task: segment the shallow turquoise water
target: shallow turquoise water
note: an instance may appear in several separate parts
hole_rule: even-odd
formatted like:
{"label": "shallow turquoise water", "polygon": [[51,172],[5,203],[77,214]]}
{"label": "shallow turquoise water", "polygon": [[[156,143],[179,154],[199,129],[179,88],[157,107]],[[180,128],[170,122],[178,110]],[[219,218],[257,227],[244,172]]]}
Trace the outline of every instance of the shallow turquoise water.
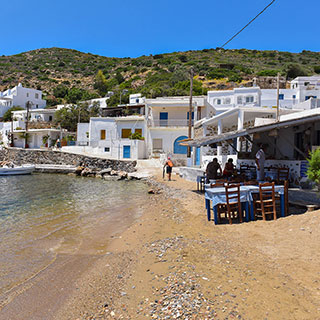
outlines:
{"label": "shallow turquoise water", "polygon": [[120,231],[135,220],[139,215],[139,203],[147,200],[146,185],[140,182],[130,181],[109,182],[93,178],[80,178],[66,175],[34,174],[27,176],[0,177],[0,295],[28,279],[44,268],[54,260],[56,253],[63,253],[74,254],[85,243],[85,248],[94,252],[103,252],[106,244],[106,239],[110,237],[110,233]]}

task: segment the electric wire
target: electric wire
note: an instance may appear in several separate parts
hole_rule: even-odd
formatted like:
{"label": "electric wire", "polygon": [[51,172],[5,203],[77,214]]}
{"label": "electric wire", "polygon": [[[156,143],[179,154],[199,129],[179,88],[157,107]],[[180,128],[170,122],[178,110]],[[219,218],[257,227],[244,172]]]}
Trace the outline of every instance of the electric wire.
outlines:
{"label": "electric wire", "polygon": [[244,30],[255,20],[265,11],[276,1],[274,0],[272,1],[270,2],[272,3],[270,3],[261,11],[249,22],[239,31],[232,37],[219,48],[223,48],[229,43]]}

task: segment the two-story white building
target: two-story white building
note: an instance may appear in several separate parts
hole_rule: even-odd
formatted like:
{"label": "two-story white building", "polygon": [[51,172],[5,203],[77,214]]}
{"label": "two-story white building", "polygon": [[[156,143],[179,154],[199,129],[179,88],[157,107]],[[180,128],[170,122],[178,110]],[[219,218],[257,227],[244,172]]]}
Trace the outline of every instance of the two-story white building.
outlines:
{"label": "two-story white building", "polygon": [[29,112],[29,117],[27,135],[27,140],[25,139],[26,135],[26,130],[27,110],[12,111],[13,122],[4,122],[0,123],[0,130],[2,141],[5,146],[10,146],[24,148],[26,147],[26,140],[29,148],[36,148],[49,147],[53,146],[58,138],[61,139],[68,134],[66,130],[65,130],[54,127],[53,123],[56,109],[31,109]]}
{"label": "two-story white building", "polygon": [[42,91],[30,88],[25,88],[20,83],[12,89],[5,90],[7,91],[0,92],[0,117],[3,117],[4,113],[9,109],[14,106],[18,106],[26,109],[26,103],[30,101],[30,109],[43,109],[46,105],[46,101],[42,99]]}
{"label": "two-story white building", "polygon": [[[152,99],[146,99],[147,140],[148,157],[157,157],[161,154],[170,155],[177,159],[178,158],[186,159],[187,152],[187,148],[181,145],[180,146],[180,141],[188,138],[189,112],[190,104],[189,97],[168,97]],[[193,102],[191,118],[192,124],[206,115],[207,110],[206,106],[207,104],[205,96],[193,97],[192,103]]]}
{"label": "two-story white building", "polygon": [[[126,106],[129,111],[140,110],[140,115],[108,117],[99,117],[90,119],[90,124],[78,124],[77,141],[77,147],[69,148],[75,152],[82,152],[96,154],[103,154],[111,158],[119,158],[141,159],[171,155],[173,157],[180,160],[185,163],[187,154],[187,148],[180,145],[180,141],[188,138],[189,110],[189,97],[173,97],[150,99],[146,99],[138,95],[130,95],[130,103]],[[206,115],[208,103],[205,96],[193,98],[193,110],[191,116],[192,123],[197,120]],[[129,139],[129,135],[139,131],[144,140],[134,139]],[[124,108],[122,104],[119,108]]]}
{"label": "two-story white building", "polygon": [[117,117],[91,117],[89,123],[79,123],[77,130],[77,146],[73,147],[64,147],[64,150],[72,152],[98,155],[102,155],[108,158],[115,159],[146,159],[146,141],[145,137],[146,133],[146,122],[144,116],[134,115],[135,116]]}
{"label": "two-story white building", "polygon": [[[277,107],[277,89],[261,89],[258,87],[252,87],[250,88],[236,88],[232,90],[212,91],[208,91],[208,101],[215,109],[217,113],[220,113],[235,107],[243,106],[248,107]],[[298,77],[291,81],[289,89],[279,89],[279,107],[285,109],[293,109],[299,104],[310,99],[320,99],[320,76],[314,76],[310,77]]]}

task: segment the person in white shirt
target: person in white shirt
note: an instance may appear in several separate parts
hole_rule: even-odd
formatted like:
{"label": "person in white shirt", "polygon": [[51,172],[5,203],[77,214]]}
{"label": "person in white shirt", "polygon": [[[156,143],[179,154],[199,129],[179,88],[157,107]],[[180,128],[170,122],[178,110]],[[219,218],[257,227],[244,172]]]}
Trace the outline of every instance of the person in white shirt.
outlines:
{"label": "person in white shirt", "polygon": [[257,153],[256,154],[256,160],[255,158],[257,173],[257,180],[259,181],[263,181],[264,179],[264,171],[265,155],[266,145],[260,144],[259,145],[259,149]]}

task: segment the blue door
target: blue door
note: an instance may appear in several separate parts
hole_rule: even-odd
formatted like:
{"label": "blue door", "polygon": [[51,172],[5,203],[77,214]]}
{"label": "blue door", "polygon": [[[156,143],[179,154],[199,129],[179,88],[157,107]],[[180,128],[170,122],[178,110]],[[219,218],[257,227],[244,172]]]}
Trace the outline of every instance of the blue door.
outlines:
{"label": "blue door", "polygon": [[167,127],[168,123],[168,112],[160,112],[160,126],[162,126]]}
{"label": "blue door", "polygon": [[196,165],[200,165],[200,147],[197,147],[196,150]]}
{"label": "blue door", "polygon": [[177,138],[174,142],[174,154],[187,154],[187,147],[185,146],[180,145],[179,143],[180,141],[188,138],[187,136],[181,136]]}
{"label": "blue door", "polygon": [[130,146],[123,146],[123,158],[131,158],[131,153]]}

